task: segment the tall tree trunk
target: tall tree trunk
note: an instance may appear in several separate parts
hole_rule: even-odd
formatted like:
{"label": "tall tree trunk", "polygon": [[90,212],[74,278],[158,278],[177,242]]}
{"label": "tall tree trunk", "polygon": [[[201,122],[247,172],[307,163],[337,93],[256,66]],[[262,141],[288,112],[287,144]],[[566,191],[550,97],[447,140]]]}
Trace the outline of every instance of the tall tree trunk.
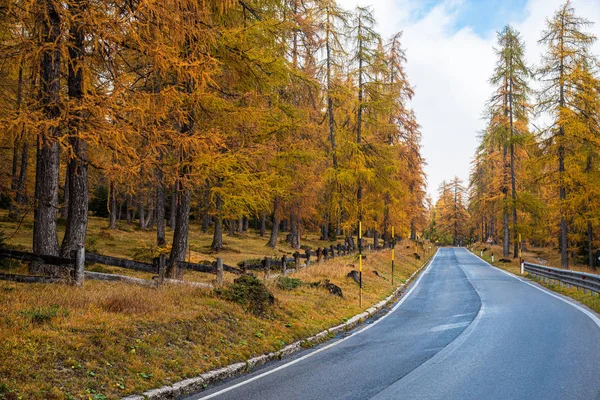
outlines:
{"label": "tall tree trunk", "polygon": [[127,193],[126,198],[126,221],[127,225],[131,224],[133,219],[132,212],[132,197],[130,193]]}
{"label": "tall tree trunk", "polygon": [[274,204],[272,216],[272,228],[270,237],[267,246],[274,248],[276,248],[279,229],[280,220],[279,215],[279,205],[280,201],[277,196],[274,201]]}
{"label": "tall tree trunk", "polygon": [[109,202],[110,206],[109,215],[109,225],[110,229],[116,229],[116,222],[118,217],[119,209],[118,211],[116,189],[113,181],[111,179],[110,186],[110,198]]}
{"label": "tall tree trunk", "polygon": [[[69,185],[68,214],[65,235],[62,242],[61,255],[67,258],[80,244],[84,246],[88,222],[88,203],[89,199],[88,184],[88,172],[86,148],[86,142],[81,138],[82,124],[86,117],[84,112],[76,111],[69,117],[69,134],[68,139],[72,153],[68,155],[68,181]],[[73,14],[74,19],[72,28],[69,33],[69,40],[68,53],[69,57],[68,68],[68,97],[81,107],[84,94],[84,35],[83,14],[85,10],[85,6],[82,0],[76,0],[70,5],[69,9]]]}
{"label": "tall tree trunk", "polygon": [[236,227],[236,220],[234,219],[228,219],[228,225],[229,231],[228,236],[230,236],[231,237],[235,235]]}
{"label": "tall tree trunk", "polygon": [[248,231],[249,227],[249,218],[246,216],[243,217],[242,230],[244,231]]}
{"label": "tall tree trunk", "polygon": [[[20,214],[20,206],[23,205],[19,203],[19,191],[18,189],[20,176],[18,167],[19,157],[19,150],[23,142],[23,153],[24,155],[27,141],[24,130],[24,125],[18,134],[15,135],[13,151],[11,182],[11,193],[14,197],[11,202],[9,207],[9,218],[13,219],[17,219]],[[21,115],[23,84],[23,61],[21,61],[18,72],[17,95],[16,103],[17,115]],[[23,167],[23,155],[21,156],[21,170]]]}
{"label": "tall tree trunk", "polygon": [[291,247],[294,249],[299,249],[301,245],[300,240],[300,228],[299,207],[292,206],[292,211],[290,215],[291,241]]}
{"label": "tall tree trunk", "polygon": [[[42,51],[40,59],[40,99],[46,119],[50,122],[45,130],[38,136],[36,161],[35,202],[33,237],[33,252],[37,254],[58,255],[59,250],[56,220],[56,211],[58,207],[59,153],[58,137],[59,130],[55,121],[60,118],[60,80],[61,52],[57,45],[60,35],[61,23],[59,14],[56,8],[57,2],[46,0],[39,5],[43,10],[38,21],[42,27],[41,37]],[[37,268],[32,264],[32,272],[36,272]]]}
{"label": "tall tree trunk", "polygon": [[145,218],[145,201],[144,196],[141,192],[138,196],[138,204],[139,224],[139,228],[141,229],[145,229],[145,223],[146,225]]}
{"label": "tall tree trunk", "polygon": [[16,201],[17,207],[15,218],[21,214],[20,209],[24,206],[27,201],[26,190],[25,186],[26,180],[27,171],[29,162],[29,144],[26,138],[23,142],[21,157],[20,169],[15,190],[16,190]]}
{"label": "tall tree trunk", "polygon": [[243,226],[244,222],[243,217],[240,217],[237,222],[237,231],[238,233],[242,233],[243,231]]}
{"label": "tall tree trunk", "polygon": [[176,186],[174,186],[171,201],[171,205],[169,217],[168,226],[174,229],[176,221],[177,205],[177,190]]}
{"label": "tall tree trunk", "polygon": [[[169,265],[166,272],[168,277],[173,278],[181,279],[183,275],[183,270],[177,267],[176,263],[180,261],[184,261],[188,245],[188,240],[189,220],[191,195],[189,189],[185,188],[180,180],[178,184],[179,188],[177,195],[176,218]],[[183,176],[187,175],[187,171],[182,174]]]}
{"label": "tall tree trunk", "polygon": [[594,254],[593,241],[594,237],[593,232],[593,226],[591,221],[588,221],[587,227],[587,231],[588,253],[588,264],[590,268],[595,269],[596,269],[596,266]]}
{"label": "tall tree trunk", "polygon": [[260,219],[260,237],[264,237],[266,233],[266,214],[265,212],[261,212]]}
{"label": "tall tree trunk", "polygon": [[212,251],[219,252],[223,247],[223,220],[222,211],[223,203],[221,197],[217,194],[216,201],[216,211],[214,227],[214,231],[213,240],[211,246]]}
{"label": "tall tree trunk", "polygon": [[63,196],[63,200],[60,209],[60,217],[65,220],[69,219],[68,218],[69,192],[69,178],[68,165],[66,166],[64,177]]}
{"label": "tall tree trunk", "polygon": [[376,250],[378,248],[379,244],[379,232],[376,230],[374,230],[373,233],[373,239],[374,249]]}
{"label": "tall tree trunk", "polygon": [[161,151],[158,158],[159,164],[156,169],[157,180],[156,197],[156,211],[157,233],[157,245],[162,247],[166,244],[165,235],[165,194],[164,175],[162,169],[162,161],[163,157]]}

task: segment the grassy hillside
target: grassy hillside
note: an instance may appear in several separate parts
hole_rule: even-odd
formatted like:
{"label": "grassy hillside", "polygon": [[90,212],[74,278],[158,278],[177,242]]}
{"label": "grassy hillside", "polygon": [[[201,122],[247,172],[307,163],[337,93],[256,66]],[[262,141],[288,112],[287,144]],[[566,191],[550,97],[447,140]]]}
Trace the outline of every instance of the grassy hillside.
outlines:
{"label": "grassy hillside", "polygon": [[[339,323],[360,312],[358,285],[345,275],[358,267],[355,255],[338,258],[303,269],[291,276],[305,283],[323,282],[327,279],[342,289],[344,298],[336,297],[323,288],[303,285],[289,291],[275,278],[263,282],[276,299],[267,312],[257,315],[246,311],[244,306],[228,300],[214,290],[175,286],[151,289],[121,283],[87,281],[82,289],[63,285],[37,285],[0,282],[0,383],[0,399],[95,399],[116,398],[174,382],[219,367],[277,349]],[[141,248],[150,247],[154,233],[123,229],[113,232],[102,229],[105,221],[93,218],[89,237],[98,239],[94,243],[99,253],[130,258]],[[390,251],[369,253],[364,266],[364,310],[392,293]],[[239,260],[292,252],[283,244],[273,251],[263,245],[267,240],[249,232],[241,236],[225,239],[227,250],[220,254],[227,263],[235,264]],[[413,249],[411,243],[401,243],[396,248],[397,256],[395,280],[398,285],[422,264],[412,257]],[[192,260],[214,259],[215,255],[208,252],[209,235],[199,234],[197,227],[193,227],[191,236]],[[27,223],[8,242],[27,249],[30,232]],[[193,273],[196,280],[212,279],[211,274]],[[326,244],[312,239],[310,235],[304,242],[316,246]],[[10,236],[11,223],[2,222],[3,230]],[[16,269],[27,270],[23,265]]]}

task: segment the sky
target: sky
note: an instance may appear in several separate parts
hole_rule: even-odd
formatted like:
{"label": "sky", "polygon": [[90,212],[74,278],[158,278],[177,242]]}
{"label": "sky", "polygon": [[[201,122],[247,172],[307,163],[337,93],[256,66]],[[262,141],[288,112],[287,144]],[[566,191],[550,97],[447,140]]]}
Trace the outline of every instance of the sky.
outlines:
{"label": "sky", "polygon": [[[422,132],[423,155],[427,161],[428,192],[435,201],[437,197],[437,188],[443,180],[450,180],[456,175],[468,183],[470,166],[478,141],[478,134],[485,128],[485,122],[482,118],[485,103],[492,93],[492,89],[488,81],[493,72],[496,56],[493,49],[496,41],[496,32],[508,24],[520,31],[526,46],[526,58],[530,66],[538,65],[543,48],[538,42],[547,21],[565,1],[563,0],[338,0],[339,4],[348,10],[358,6],[372,6],[378,24],[377,29],[386,38],[399,31],[403,31],[403,46],[408,54],[407,73],[416,93],[412,103]],[[587,31],[600,38],[600,0],[570,0],[577,14],[595,23]],[[600,40],[592,48],[594,54],[600,55]]]}

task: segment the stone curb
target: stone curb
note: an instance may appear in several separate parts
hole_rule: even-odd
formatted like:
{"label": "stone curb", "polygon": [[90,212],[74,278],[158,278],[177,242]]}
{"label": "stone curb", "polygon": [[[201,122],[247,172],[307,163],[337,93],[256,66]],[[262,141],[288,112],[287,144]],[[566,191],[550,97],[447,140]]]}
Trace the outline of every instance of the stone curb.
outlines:
{"label": "stone curb", "polygon": [[405,283],[397,287],[391,295],[359,314],[349,319],[345,323],[332,327],[306,339],[300,340],[286,346],[278,351],[251,358],[245,362],[240,362],[202,374],[198,377],[186,379],[170,385],[144,392],[140,395],[131,395],[120,400],[171,400],[199,392],[208,385],[249,372],[253,369],[270,361],[282,359],[303,349],[323,342],[342,332],[351,330],[381,310],[399,296],[416,276],[428,266],[433,257],[431,257],[407,279]]}

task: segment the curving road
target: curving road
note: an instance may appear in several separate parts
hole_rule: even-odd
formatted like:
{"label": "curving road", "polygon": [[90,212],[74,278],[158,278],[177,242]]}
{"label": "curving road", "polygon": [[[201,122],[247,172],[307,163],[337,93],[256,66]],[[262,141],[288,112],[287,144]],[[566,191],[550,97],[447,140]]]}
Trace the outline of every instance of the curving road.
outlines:
{"label": "curving road", "polygon": [[389,314],[356,331],[318,348],[309,350],[192,396],[188,400],[205,398],[262,400],[275,399],[590,399],[600,399],[600,320],[597,315],[577,304],[528,282],[494,268],[462,248],[446,248],[439,250],[431,264]]}

